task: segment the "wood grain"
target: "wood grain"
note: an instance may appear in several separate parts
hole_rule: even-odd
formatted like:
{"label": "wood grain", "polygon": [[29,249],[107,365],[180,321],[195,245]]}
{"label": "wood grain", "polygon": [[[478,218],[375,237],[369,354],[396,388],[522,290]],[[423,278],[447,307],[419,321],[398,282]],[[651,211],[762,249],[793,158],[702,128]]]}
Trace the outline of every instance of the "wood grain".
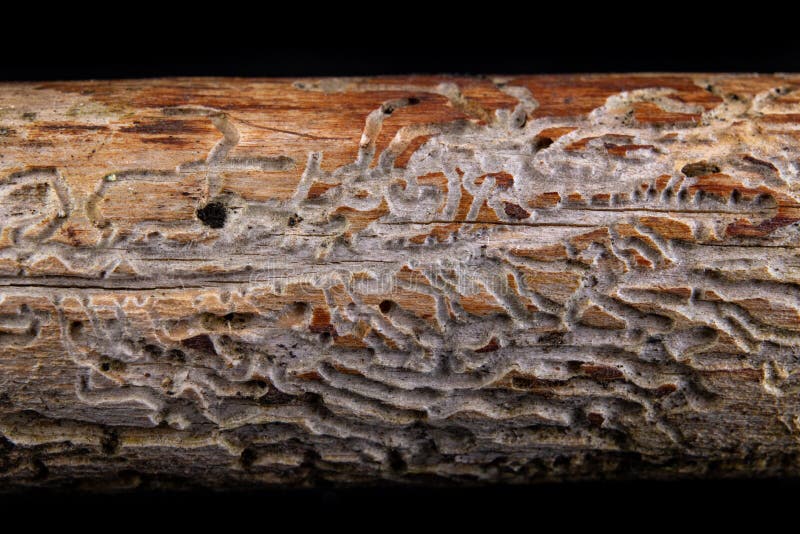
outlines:
{"label": "wood grain", "polygon": [[479,483],[622,477],[797,475],[800,470],[800,203],[800,76],[678,74],[491,77],[396,77],[361,79],[182,79],[5,84],[0,86],[0,487],[126,488],[399,483]]}

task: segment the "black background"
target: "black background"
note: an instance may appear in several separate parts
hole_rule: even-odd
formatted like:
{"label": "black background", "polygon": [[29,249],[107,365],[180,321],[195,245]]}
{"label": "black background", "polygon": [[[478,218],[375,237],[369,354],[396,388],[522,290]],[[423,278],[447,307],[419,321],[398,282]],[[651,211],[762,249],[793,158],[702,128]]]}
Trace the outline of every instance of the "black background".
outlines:
{"label": "black background", "polygon": [[555,0],[515,4],[497,0],[439,4],[432,0],[407,0],[351,6],[332,2],[318,3],[285,0],[248,4],[224,0],[202,3],[149,2],[92,4],[65,3],[46,5],[30,0],[17,0],[0,6],[0,81],[180,76],[333,76],[426,73],[510,74],[652,71],[757,72],[800,72],[800,25],[790,3],[770,3],[763,0],[731,5],[674,0],[661,4],[653,2],[566,2]]}
{"label": "black background", "polygon": [[403,47],[384,42],[358,46],[349,38],[334,45],[286,46],[291,41],[276,39],[254,40],[252,36],[243,37],[222,47],[208,41],[194,42],[174,36],[167,42],[125,40],[117,43],[98,43],[81,36],[65,43],[53,38],[47,39],[55,48],[41,41],[35,48],[4,56],[0,79],[5,81],[106,79],[175,76],[245,76],[250,77],[353,76],[426,73],[477,74],[624,72],[800,72],[800,26],[790,34],[769,35],[753,40],[699,42],[695,39],[632,42],[613,35],[596,40],[585,37],[551,45],[557,37],[544,35],[531,43],[521,39],[493,40],[479,46],[473,41],[461,43],[439,38],[425,47],[414,41]]}
{"label": "black background", "polygon": [[[697,4],[565,5],[559,14],[534,4],[520,7],[497,2],[478,7],[474,4],[436,6],[418,3],[386,4],[380,12],[372,5],[347,10],[341,5],[297,4],[293,13],[272,4],[200,4],[166,8],[165,4],[37,5],[27,14],[0,8],[0,81],[182,76],[329,76],[428,73],[485,74],[656,71],[800,72],[800,33],[792,15],[769,3],[701,8]],[[598,528],[683,530],[690,525],[719,529],[729,527],[766,529],[791,519],[800,502],[800,483],[793,479],[638,481],[629,481],[534,485],[526,487],[455,488],[390,488],[275,490],[259,492],[102,495],[35,493],[0,497],[0,528],[11,527],[14,518],[30,528],[75,527],[109,532],[125,528],[185,531],[221,523],[227,531],[242,531],[242,521],[258,531],[318,524],[317,528],[382,530],[401,525],[407,532],[435,524],[451,530],[489,525],[487,531]]]}

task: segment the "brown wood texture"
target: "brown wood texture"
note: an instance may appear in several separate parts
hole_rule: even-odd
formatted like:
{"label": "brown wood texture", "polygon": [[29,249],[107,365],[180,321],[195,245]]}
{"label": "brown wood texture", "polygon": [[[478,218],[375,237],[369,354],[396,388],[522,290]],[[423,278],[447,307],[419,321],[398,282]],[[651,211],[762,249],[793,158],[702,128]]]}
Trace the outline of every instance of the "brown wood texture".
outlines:
{"label": "brown wood texture", "polygon": [[7,84],[0,86],[0,487],[239,487],[275,484],[470,483],[623,477],[795,475],[800,471],[800,190],[800,76],[678,74],[492,77],[396,77],[361,79],[185,79]]}

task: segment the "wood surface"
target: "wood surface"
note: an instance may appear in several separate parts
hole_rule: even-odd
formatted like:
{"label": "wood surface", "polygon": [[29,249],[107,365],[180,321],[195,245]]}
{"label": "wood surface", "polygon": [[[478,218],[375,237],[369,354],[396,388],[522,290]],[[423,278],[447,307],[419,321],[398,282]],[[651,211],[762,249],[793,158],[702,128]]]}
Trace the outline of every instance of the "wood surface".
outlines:
{"label": "wood surface", "polygon": [[268,485],[524,482],[590,478],[797,475],[800,469],[800,75],[415,76],[360,79],[201,79],[19,83],[0,85],[0,489],[61,488],[250,487]]}

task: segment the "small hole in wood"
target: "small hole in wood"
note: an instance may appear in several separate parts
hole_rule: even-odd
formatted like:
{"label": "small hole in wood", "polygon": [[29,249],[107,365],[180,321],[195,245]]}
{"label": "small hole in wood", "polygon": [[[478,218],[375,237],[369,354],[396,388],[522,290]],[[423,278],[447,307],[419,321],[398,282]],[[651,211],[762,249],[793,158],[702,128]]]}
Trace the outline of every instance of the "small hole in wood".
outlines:
{"label": "small hole in wood", "polygon": [[380,302],[379,307],[380,311],[384,314],[388,313],[394,308],[395,304],[393,301],[389,300],[384,300]]}
{"label": "small hole in wood", "polygon": [[224,227],[227,217],[227,211],[225,206],[219,202],[211,202],[196,211],[196,214],[199,220],[204,224],[212,228],[220,228]]}

